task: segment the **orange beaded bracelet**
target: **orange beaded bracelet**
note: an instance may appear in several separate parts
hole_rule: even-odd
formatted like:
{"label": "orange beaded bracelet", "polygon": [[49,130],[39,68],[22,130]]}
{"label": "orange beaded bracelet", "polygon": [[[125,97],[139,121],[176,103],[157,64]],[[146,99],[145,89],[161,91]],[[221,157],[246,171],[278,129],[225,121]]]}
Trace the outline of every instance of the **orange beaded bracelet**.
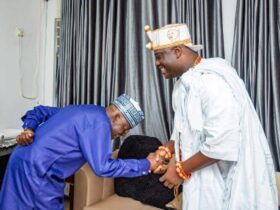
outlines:
{"label": "orange beaded bracelet", "polygon": [[157,149],[162,150],[164,150],[166,153],[169,160],[172,158],[172,154],[169,149],[169,148],[165,146],[161,146]]}
{"label": "orange beaded bracelet", "polygon": [[191,173],[186,173],[183,169],[181,163],[182,162],[176,162],[176,170],[180,178],[184,179],[182,180],[187,180],[191,178]]}

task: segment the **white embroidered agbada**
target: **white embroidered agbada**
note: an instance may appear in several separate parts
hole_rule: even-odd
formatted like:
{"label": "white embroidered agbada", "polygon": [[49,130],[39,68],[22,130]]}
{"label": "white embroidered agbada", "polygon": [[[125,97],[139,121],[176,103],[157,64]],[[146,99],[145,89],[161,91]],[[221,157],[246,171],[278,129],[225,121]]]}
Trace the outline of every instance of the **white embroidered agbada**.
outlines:
{"label": "white embroidered agbada", "polygon": [[225,60],[218,58],[211,59],[203,59],[198,65],[184,73],[176,83],[173,92],[173,108],[175,112],[174,125],[173,133],[171,138],[175,141],[176,160],[178,160],[179,146],[182,151],[182,159],[185,160],[200,151],[206,156],[220,160],[219,162],[192,173],[192,178],[183,184],[183,210],[277,210],[277,194],[273,161],[269,147],[258,117],[245,88],[244,84],[235,71]]}

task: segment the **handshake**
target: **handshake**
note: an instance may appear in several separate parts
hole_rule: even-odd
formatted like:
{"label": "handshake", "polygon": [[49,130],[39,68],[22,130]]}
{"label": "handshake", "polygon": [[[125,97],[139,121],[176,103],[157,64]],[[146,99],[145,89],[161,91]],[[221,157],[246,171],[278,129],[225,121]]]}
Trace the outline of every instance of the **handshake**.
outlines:
{"label": "handshake", "polygon": [[[150,171],[157,174],[164,174],[160,177],[159,181],[162,182],[164,186],[169,188],[170,189],[175,188],[173,189],[177,191],[179,186],[183,183],[182,182],[191,178],[191,173],[188,173],[184,171],[181,161],[177,162],[176,163],[174,159],[172,159],[172,153],[169,148],[171,148],[165,145],[166,146],[160,146],[154,153],[150,153],[147,157],[147,158],[150,162]],[[173,145],[168,144],[174,149],[174,145]],[[168,141],[171,142],[173,141]]]}
{"label": "handshake", "polygon": [[[147,157],[150,163],[150,171],[154,173],[161,174],[165,173],[169,162],[172,157],[172,153],[170,151],[167,146],[161,146],[154,152],[149,154]],[[26,146],[32,143],[35,136],[35,132],[30,129],[26,129],[28,130],[24,130],[20,135],[18,135],[16,139],[19,145]]]}
{"label": "handshake", "polygon": [[172,154],[167,146],[160,146],[155,152],[151,153],[147,156],[147,158],[150,162],[150,171],[154,173],[161,174],[165,173],[167,169],[169,162],[172,157]]}

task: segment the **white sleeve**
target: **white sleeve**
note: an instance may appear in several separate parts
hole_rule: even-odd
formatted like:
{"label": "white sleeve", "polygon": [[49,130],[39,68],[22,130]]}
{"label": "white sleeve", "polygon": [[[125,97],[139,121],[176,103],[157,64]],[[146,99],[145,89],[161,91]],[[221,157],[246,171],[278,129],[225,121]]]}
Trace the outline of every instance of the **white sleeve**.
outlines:
{"label": "white sleeve", "polygon": [[178,132],[176,127],[174,126],[170,139],[176,141],[178,140]]}
{"label": "white sleeve", "polygon": [[[178,97],[177,95],[177,91],[179,90],[177,90],[179,86],[179,81],[176,81],[176,82],[173,88],[172,97],[172,106],[174,113],[176,113],[177,108],[176,103],[176,97]],[[174,127],[172,132],[171,137],[170,139],[175,141],[178,140],[178,132],[175,120],[176,116],[175,118],[175,114],[174,115],[173,127]]]}
{"label": "white sleeve", "polygon": [[234,97],[233,93],[229,85],[220,77],[216,75],[206,74],[201,76],[202,82],[202,87],[200,92],[203,114],[204,115],[203,132],[205,136],[205,140],[202,145],[201,152],[205,155],[212,158],[222,160],[233,161],[237,161],[240,144],[239,107],[237,102]]}

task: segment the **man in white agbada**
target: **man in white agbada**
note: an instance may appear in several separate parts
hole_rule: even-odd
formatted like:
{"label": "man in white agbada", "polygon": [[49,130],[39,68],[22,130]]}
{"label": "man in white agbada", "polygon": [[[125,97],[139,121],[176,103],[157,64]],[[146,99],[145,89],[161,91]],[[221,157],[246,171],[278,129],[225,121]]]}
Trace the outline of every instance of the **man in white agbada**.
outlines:
{"label": "man in white agbada", "polygon": [[183,183],[183,210],[277,210],[277,194],[273,162],[266,138],[258,117],[242,81],[238,76],[235,70],[224,60],[220,58],[203,59],[196,53],[203,47],[199,45],[193,45],[188,28],[185,24],[173,24],[153,31],[146,25],[145,30],[150,40],[147,46],[150,50],[154,51],[157,67],[167,79],[179,77],[173,91],[173,108],[175,112],[173,135],[164,148],[158,149],[165,154],[174,152],[177,164],[169,164],[166,172],[160,179],[167,187],[171,188]]}

